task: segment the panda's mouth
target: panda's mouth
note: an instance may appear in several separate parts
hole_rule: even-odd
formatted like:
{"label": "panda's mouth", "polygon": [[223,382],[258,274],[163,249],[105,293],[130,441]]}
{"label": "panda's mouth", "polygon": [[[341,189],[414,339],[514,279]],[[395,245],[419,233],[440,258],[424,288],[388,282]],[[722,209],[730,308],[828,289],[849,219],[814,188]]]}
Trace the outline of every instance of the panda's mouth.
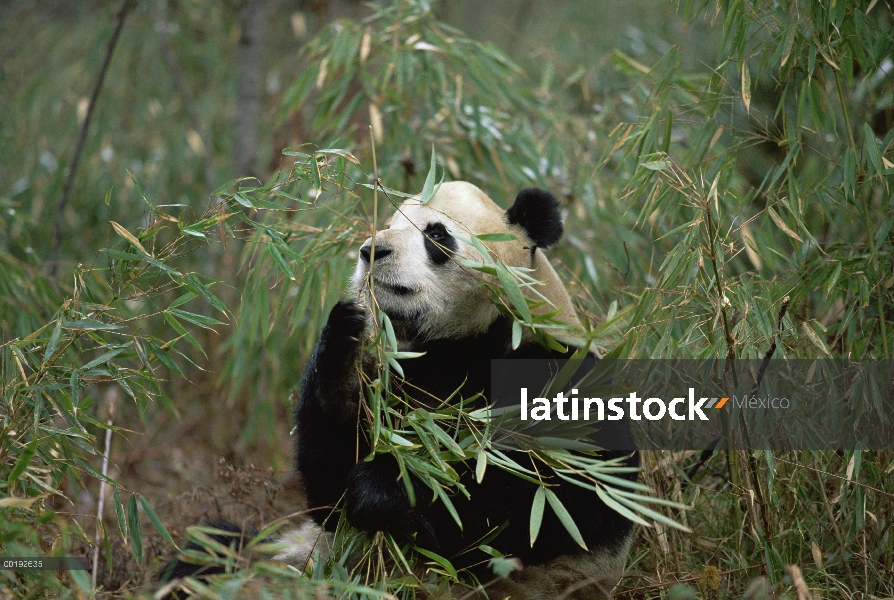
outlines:
{"label": "panda's mouth", "polygon": [[398,296],[406,296],[414,293],[413,289],[399,285],[389,284],[375,279],[374,286],[376,290],[380,290],[384,289],[385,291]]}

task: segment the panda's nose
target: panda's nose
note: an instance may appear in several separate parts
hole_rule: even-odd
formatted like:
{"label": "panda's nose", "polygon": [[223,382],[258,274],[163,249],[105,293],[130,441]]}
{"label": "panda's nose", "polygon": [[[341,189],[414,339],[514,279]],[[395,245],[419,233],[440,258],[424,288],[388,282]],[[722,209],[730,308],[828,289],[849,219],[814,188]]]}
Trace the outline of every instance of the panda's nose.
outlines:
{"label": "panda's nose", "polygon": [[[375,247],[374,260],[380,260],[392,253],[392,249],[377,244]],[[368,244],[361,247],[360,253],[363,259],[369,264],[371,257],[371,244]]]}

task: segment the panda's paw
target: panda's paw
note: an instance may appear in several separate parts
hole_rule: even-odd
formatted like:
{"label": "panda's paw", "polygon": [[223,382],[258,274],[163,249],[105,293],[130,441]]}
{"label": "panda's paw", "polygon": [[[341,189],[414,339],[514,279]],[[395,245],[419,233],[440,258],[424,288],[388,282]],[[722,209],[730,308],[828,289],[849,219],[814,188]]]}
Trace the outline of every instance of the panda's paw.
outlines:
{"label": "panda's paw", "polygon": [[321,411],[340,423],[357,417],[357,399],[360,393],[359,381],[355,370],[361,349],[361,342],[366,324],[366,312],[354,302],[341,301],[334,306],[311,358],[307,365],[296,415],[300,425],[302,418],[312,420],[316,418],[314,411]]}
{"label": "panda's paw", "polygon": [[328,345],[335,346],[355,346],[359,343],[366,325],[366,311],[357,304],[349,301],[339,301],[331,310],[324,333]]}
{"label": "panda's paw", "polygon": [[[357,463],[350,474],[345,504],[346,516],[350,524],[358,529],[369,532],[387,531],[398,536],[407,537],[420,531],[427,538],[431,528],[421,507],[411,505],[403,482],[398,479],[399,469],[393,459],[388,456],[378,456],[374,461]],[[421,488],[416,494],[417,500],[421,500],[423,494]]]}

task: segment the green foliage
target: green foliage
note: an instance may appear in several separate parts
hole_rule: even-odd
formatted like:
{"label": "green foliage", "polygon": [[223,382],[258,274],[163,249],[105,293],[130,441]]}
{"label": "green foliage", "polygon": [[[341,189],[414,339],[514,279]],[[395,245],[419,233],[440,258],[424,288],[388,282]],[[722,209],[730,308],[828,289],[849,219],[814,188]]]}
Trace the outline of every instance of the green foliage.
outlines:
{"label": "green foliage", "polygon": [[434,143],[440,160],[454,178],[492,184],[499,180],[508,193],[516,181],[530,179],[523,171],[526,165],[538,165],[544,156],[542,138],[554,135],[548,126],[552,115],[542,101],[531,94],[523,71],[493,45],[473,42],[452,27],[437,21],[425,2],[378,4],[364,23],[341,21],[323,31],[307,45],[307,68],[288,90],[283,108],[288,111],[313,103],[309,114],[315,140],[350,135],[357,122],[371,124],[378,144],[380,173],[384,180],[393,181],[402,169],[406,172],[405,190],[413,187],[408,184],[420,165],[425,165],[429,147]]}
{"label": "green foliage", "polygon": [[[205,2],[189,0],[182,2],[140,2],[129,14],[98,101],[68,208],[63,215],[65,227],[62,272],[67,278],[79,262],[89,264],[90,258],[105,242],[105,224],[110,215],[101,200],[110,186],[116,189],[112,217],[131,229],[141,226],[142,203],[126,171],[132,172],[145,187],[146,194],[161,204],[183,203],[199,208],[212,188],[227,177],[226,163],[220,160],[230,143],[226,124],[230,107],[215,94],[216,88],[233,84],[228,54],[238,41],[225,36],[235,18],[231,10],[209,10]],[[19,252],[29,245],[39,261],[46,261],[53,233],[52,226],[62,186],[105,47],[113,29],[118,2],[95,4],[73,3],[57,10],[35,10],[26,3],[14,2],[5,7],[2,42],[4,76],[0,76],[5,108],[14,118],[4,119],[0,126],[0,145],[6,158],[0,176],[5,184],[0,196],[15,201],[35,226],[16,233],[11,239]],[[202,114],[210,135],[203,143],[188,115],[191,110]],[[188,100],[179,96],[177,74],[187,77],[194,96]],[[197,46],[196,39],[209,39],[213,42]]]}
{"label": "green foliage", "polygon": [[[363,23],[340,21],[321,32],[306,45],[305,69],[285,93],[283,112],[300,112],[311,140],[335,140],[359,159],[345,164],[342,181],[349,189],[366,182],[370,175],[358,166],[373,164],[366,122],[375,136],[379,177],[393,187],[430,194],[437,184],[432,168],[430,180],[423,181],[421,165],[441,163],[452,177],[476,181],[486,188],[499,181],[508,196],[537,178],[531,167],[542,164],[544,139],[557,136],[548,119],[555,118],[542,101],[529,93],[523,72],[494,46],[473,42],[437,20],[424,4],[411,3],[376,6],[373,15]],[[292,284],[271,283],[269,261],[249,248],[242,261],[251,266],[235,333],[226,347],[233,350],[224,375],[234,396],[251,383],[251,390],[286,389],[295,383],[294,369],[281,367],[279,356],[308,355],[326,316],[325,309],[339,295],[352,270],[358,244],[372,231],[371,215],[376,209],[367,201],[357,205],[357,196],[341,193],[330,202],[324,194],[327,210],[309,210],[312,206],[300,207],[290,228],[289,246],[303,259]],[[262,353],[273,361],[259,371],[246,357]],[[314,152],[309,148],[287,148],[283,156],[305,158]],[[385,197],[392,206],[401,198],[389,188]],[[377,213],[385,216],[392,211],[386,204]]]}
{"label": "green foliage", "polygon": [[[623,351],[627,356],[760,358],[775,349],[774,358],[816,357],[891,358],[891,289],[893,208],[891,204],[893,129],[877,126],[892,110],[890,69],[882,66],[894,50],[889,22],[866,6],[849,3],[728,3],[683,8],[689,18],[722,21],[723,39],[710,68],[687,68],[683,49],[673,48],[651,67],[616,52],[613,67],[628,76],[641,116],[615,130],[601,164],[615,166],[626,180],[623,190],[639,229],[655,239],[648,253],[631,251],[630,273],[645,276],[628,323]],[[887,572],[893,559],[887,520],[871,525],[864,517],[868,506],[890,511],[891,454],[855,451],[840,457],[817,453],[726,452],[726,475],[735,488],[745,489],[753,501],[743,506],[735,493],[688,494],[679,481],[668,497],[695,503],[694,512],[713,516],[695,531],[734,547],[717,562],[732,570],[746,566],[745,557],[760,551],[765,572],[773,582],[786,576],[786,565],[812,559],[818,570],[808,578],[812,585],[891,592]],[[861,480],[852,479],[854,464],[869,456],[876,468]],[[689,556],[696,548],[672,531],[674,556]],[[824,491],[839,480],[841,497]],[[865,541],[876,554],[856,550]],[[699,481],[710,489],[715,485],[708,476]],[[747,534],[732,535],[744,522]],[[885,556],[878,562],[856,556]],[[813,507],[795,516],[806,501]],[[726,510],[732,519],[715,519]]]}
{"label": "green foliage", "polygon": [[[772,327],[783,298],[789,296],[794,309],[783,319],[783,344],[778,346],[779,357],[848,355],[857,358],[890,357],[890,297],[884,284],[891,261],[889,234],[894,217],[889,202],[892,170],[882,163],[894,137],[890,130],[879,140],[869,124],[879,107],[890,107],[890,95],[880,83],[880,64],[893,48],[883,25],[853,5],[828,10],[815,2],[803,10],[766,4],[733,3],[724,8],[724,37],[715,67],[702,73],[681,68],[682,53],[675,48],[649,70],[618,53],[615,66],[635,76],[634,90],[647,116],[613,132],[614,149],[606,161],[621,159],[630,176],[626,188],[641,227],[658,236],[665,259],[652,273],[655,283],[639,299],[647,307],[627,342],[630,356],[762,356],[777,337]],[[752,95],[752,81],[767,93]],[[870,38],[879,41],[864,49],[861,41]]]}
{"label": "green foliage", "polygon": [[[4,409],[0,418],[0,483],[4,516],[0,530],[5,554],[21,548],[24,555],[65,553],[71,542],[42,541],[35,533],[50,525],[86,543],[89,539],[77,520],[56,517],[52,499],[66,501],[83,491],[90,493],[98,480],[114,487],[114,501],[122,534],[127,538],[139,564],[143,549],[137,493],[131,494],[125,514],[119,497],[119,484],[97,469],[98,431],[124,432],[97,417],[96,395],[116,385],[144,414],[152,397],[164,397],[160,384],[166,377],[159,368],[183,376],[176,359],[191,360],[176,344],[181,340],[198,345],[180,321],[206,328],[221,321],[176,308],[200,297],[214,308],[226,311],[202,276],[176,267],[177,259],[219,219],[204,219],[189,224],[151,206],[150,226],[134,235],[113,220],[109,227],[127,242],[124,246],[115,238],[94,267],[77,269],[70,295],[44,325],[4,341],[0,348],[0,390]],[[24,271],[16,267],[3,272],[3,282],[15,292],[11,297],[24,297],[48,285],[43,275],[30,281],[20,276]],[[47,294],[34,306],[8,305],[32,317],[50,309],[55,296]],[[154,526],[169,540],[170,536],[145,498],[138,501]],[[163,317],[175,332],[160,326]],[[19,320],[19,330],[31,322]],[[148,331],[164,332],[159,337]]]}
{"label": "green foliage", "polygon": [[8,238],[16,238],[36,224],[22,212],[22,204],[0,196],[0,231],[6,232],[0,239],[0,272],[5,273],[0,279],[0,298],[4,298],[0,305],[0,331],[4,340],[16,335],[26,335],[47,321],[51,317],[46,308],[58,304],[58,295],[43,275],[44,269],[31,247],[26,247],[24,253],[15,253],[8,243]]}
{"label": "green foliage", "polygon": [[[0,345],[0,388],[4,409],[0,423],[0,508],[5,514],[0,530],[4,551],[26,548],[22,555],[66,551],[69,542],[56,550],[41,543],[28,523],[53,523],[88,544],[90,540],[76,520],[60,519],[57,524],[49,499],[54,496],[62,500],[77,496],[80,489],[90,493],[94,479],[114,487],[114,505],[121,533],[127,540],[138,564],[142,563],[143,541],[140,509],[166,540],[173,540],[145,497],[132,492],[125,508],[119,493],[119,484],[97,469],[91,458],[98,455],[97,432],[109,429],[120,434],[123,430],[97,418],[95,394],[117,385],[144,415],[152,398],[168,401],[161,385],[170,377],[184,377],[184,365],[195,364],[192,354],[203,351],[193,332],[223,325],[223,320],[200,313],[208,312],[228,321],[229,312],[214,290],[219,283],[185,266],[191,253],[206,248],[210,237],[248,230],[262,235],[259,245],[294,259],[295,255],[275,229],[249,218],[241,211],[241,205],[274,206],[267,198],[280,196],[297,203],[290,193],[296,182],[328,180],[330,172],[311,158],[295,166],[290,177],[264,188],[241,188],[238,192],[222,195],[220,202],[196,218],[189,218],[189,209],[153,205],[134,182],[150,213],[147,226],[134,234],[110,219],[110,247],[103,248],[93,267],[76,271],[72,292],[47,323],[21,337],[15,337]],[[24,285],[18,269],[4,272],[5,283],[24,296],[32,290]],[[59,588],[59,581],[47,589]]]}
{"label": "green foliage", "polygon": [[[564,65],[559,56],[522,68],[495,46],[476,42],[437,19],[425,1],[377,3],[364,21],[341,20],[310,38],[280,105],[282,117],[300,119],[309,144],[284,150],[281,170],[267,181],[235,180],[206,197],[226,154],[226,107],[211,92],[196,99],[214,134],[204,156],[170,81],[154,58],[165,53],[155,33],[156,7],[141,3],[109,75],[70,210],[65,214],[67,270],[56,288],[44,276],[41,262],[67,150],[59,142],[76,138],[76,109],[85,89],[71,84],[74,97],[52,100],[36,77],[4,89],[13,118],[0,123],[4,153],[23,158],[5,169],[0,205],[0,548],[5,555],[64,554],[75,544],[92,544],[92,528],[67,515],[66,500],[94,494],[100,480],[112,486],[117,525],[134,556],[145,555],[146,519],[166,538],[166,528],[141,490],[128,491],[101,470],[102,433],[140,427],[138,423],[108,425],[105,391],[117,386],[144,420],[178,408],[169,396],[224,352],[220,380],[231,408],[252,399],[240,444],[268,437],[333,302],[352,271],[356,250],[405,192],[434,190],[436,162],[450,178],[474,181],[504,205],[519,189],[535,184],[555,191],[567,212],[565,241],[551,251],[598,346],[632,358],[760,358],[775,348],[774,358],[891,358],[892,343],[894,108],[890,60],[894,53],[890,18],[876,2],[686,2],[649,9],[668,16],[677,7],[701,40],[656,33],[638,51],[615,52],[599,63]],[[474,460],[479,479],[494,467],[533,477],[511,453],[532,452],[560,478],[585,470],[596,494],[631,518],[652,522],[634,545],[636,577],[628,586],[649,597],[660,595],[666,583],[716,564],[724,580],[719,595],[760,597],[792,583],[787,565],[800,564],[809,586],[828,596],[859,589],[864,595],[890,596],[894,560],[892,456],[885,452],[716,453],[690,481],[688,455],[647,456],[643,482],[659,493],[655,510],[644,506],[640,488],[617,489],[616,465],[580,463],[563,447],[525,447],[511,433],[494,439],[493,415],[471,414],[461,406],[405,407],[387,391],[400,354],[386,318],[380,318],[382,377],[371,384],[373,451],[392,453],[449,505],[457,460]],[[222,598],[254,593],[257,575],[269,576],[282,595],[309,596],[320,586],[345,595],[408,595],[445,588],[463,578],[443,556],[399,545],[385,534],[370,540],[340,523],[334,560],[303,574],[264,562],[211,584],[187,583]],[[184,30],[172,42],[198,91],[229,80],[230,15],[197,2],[181,2],[172,16]],[[54,81],[84,81],[70,56],[97,52],[106,38],[90,29],[59,26],[7,32],[21,48],[32,42],[51,52],[17,53],[5,68],[11,73],[50,72]],[[531,283],[524,272],[485,261],[466,265],[493,276],[494,301],[516,318],[515,341],[526,327],[539,333],[556,325],[521,293]],[[3,582],[19,596],[76,594],[84,579],[0,571]],[[574,533],[549,487],[540,487],[532,501],[530,532],[536,538],[543,511],[552,509]],[[234,568],[243,564],[230,548],[218,547],[216,562]],[[418,578],[406,558],[420,553],[430,573]],[[107,561],[114,523],[100,529]],[[28,141],[35,151],[9,150],[12,139]],[[693,597],[694,588],[674,587],[668,596]],[[357,552],[368,559],[364,573],[354,569]],[[488,545],[498,569],[512,568]],[[687,513],[669,512],[675,502],[692,506]],[[669,528],[678,517],[693,533]],[[469,244],[500,243],[481,235]],[[189,534],[207,544],[209,531]],[[220,333],[220,348],[204,334]],[[375,162],[367,131],[375,133]]]}

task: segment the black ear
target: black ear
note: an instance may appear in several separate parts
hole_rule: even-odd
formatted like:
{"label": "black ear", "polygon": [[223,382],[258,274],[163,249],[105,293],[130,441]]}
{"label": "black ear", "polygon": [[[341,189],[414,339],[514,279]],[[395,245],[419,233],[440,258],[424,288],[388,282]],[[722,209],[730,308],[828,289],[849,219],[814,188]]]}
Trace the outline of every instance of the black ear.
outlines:
{"label": "black ear", "polygon": [[528,188],[519,192],[512,207],[507,210],[506,214],[509,224],[519,225],[525,229],[531,239],[537,247],[546,248],[552,245],[560,239],[563,233],[563,227],[559,210],[559,203],[552,194],[544,190],[536,188]]}

